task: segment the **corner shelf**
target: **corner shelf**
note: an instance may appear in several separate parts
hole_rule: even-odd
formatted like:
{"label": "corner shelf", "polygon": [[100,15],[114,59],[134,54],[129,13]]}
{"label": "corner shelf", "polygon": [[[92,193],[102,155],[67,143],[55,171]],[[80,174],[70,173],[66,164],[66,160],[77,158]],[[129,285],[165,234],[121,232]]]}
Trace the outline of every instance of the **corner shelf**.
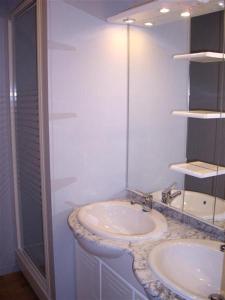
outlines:
{"label": "corner shelf", "polygon": [[225,167],[207,163],[199,161],[192,161],[194,162],[184,163],[174,164],[170,165],[170,169],[181,173],[199,178],[205,178],[212,177],[225,174]]}
{"label": "corner shelf", "polygon": [[195,62],[204,63],[216,62],[220,62],[225,60],[225,55],[224,53],[210,52],[198,52],[200,53],[196,53],[182,54],[174,55],[173,58],[177,60],[184,59]]}
{"label": "corner shelf", "polygon": [[216,119],[225,118],[225,112],[212,111],[206,110],[192,110],[188,111],[182,110],[176,110],[171,113],[174,115],[186,117],[192,118],[205,119]]}

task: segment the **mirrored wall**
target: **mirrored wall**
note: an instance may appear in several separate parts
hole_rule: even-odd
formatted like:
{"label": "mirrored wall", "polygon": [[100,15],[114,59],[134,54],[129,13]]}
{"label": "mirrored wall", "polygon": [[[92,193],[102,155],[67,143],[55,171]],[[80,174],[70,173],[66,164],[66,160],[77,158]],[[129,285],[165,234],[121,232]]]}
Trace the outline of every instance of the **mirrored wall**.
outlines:
{"label": "mirrored wall", "polygon": [[[149,18],[150,14],[143,14],[143,26],[129,26],[128,34],[129,44],[129,138],[128,187],[146,192],[152,192],[155,200],[163,204],[225,229],[225,132],[224,65],[224,6],[215,1],[206,7],[204,3],[198,4],[199,14],[182,17],[163,13],[158,17],[153,15],[154,20]],[[144,22],[149,20],[148,25],[144,27]]]}

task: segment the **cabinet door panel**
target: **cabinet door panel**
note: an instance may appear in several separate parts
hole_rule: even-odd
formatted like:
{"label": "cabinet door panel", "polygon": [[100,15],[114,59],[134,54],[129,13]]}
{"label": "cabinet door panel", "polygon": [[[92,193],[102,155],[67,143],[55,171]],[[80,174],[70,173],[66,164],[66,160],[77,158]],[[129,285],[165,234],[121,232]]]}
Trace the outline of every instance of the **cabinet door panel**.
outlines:
{"label": "cabinet door panel", "polygon": [[102,268],[102,300],[132,300],[132,289],[124,282],[119,278],[116,275],[103,265]]}
{"label": "cabinet door panel", "polygon": [[78,246],[76,249],[76,286],[77,300],[99,300],[100,298],[100,268],[98,260],[95,257],[88,254],[84,251]]}

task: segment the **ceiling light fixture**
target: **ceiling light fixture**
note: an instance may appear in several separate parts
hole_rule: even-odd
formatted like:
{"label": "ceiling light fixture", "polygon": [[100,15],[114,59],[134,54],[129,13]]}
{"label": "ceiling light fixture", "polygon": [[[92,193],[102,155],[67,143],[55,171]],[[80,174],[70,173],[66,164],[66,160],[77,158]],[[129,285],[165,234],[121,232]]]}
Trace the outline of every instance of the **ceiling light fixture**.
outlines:
{"label": "ceiling light fixture", "polygon": [[161,10],[160,8],[160,13],[166,14],[166,13],[170,12],[170,9],[168,8],[162,8]]}
{"label": "ceiling light fixture", "polygon": [[131,24],[135,22],[135,19],[129,18],[125,18],[127,19],[123,19],[123,22],[127,24]]}
{"label": "ceiling light fixture", "polygon": [[189,11],[185,11],[181,13],[181,17],[190,17],[190,12]]}
{"label": "ceiling light fixture", "polygon": [[144,25],[149,27],[153,26],[153,23],[151,22],[145,22]]}
{"label": "ceiling light fixture", "polygon": [[219,1],[218,4],[220,7],[224,7],[224,1]]}

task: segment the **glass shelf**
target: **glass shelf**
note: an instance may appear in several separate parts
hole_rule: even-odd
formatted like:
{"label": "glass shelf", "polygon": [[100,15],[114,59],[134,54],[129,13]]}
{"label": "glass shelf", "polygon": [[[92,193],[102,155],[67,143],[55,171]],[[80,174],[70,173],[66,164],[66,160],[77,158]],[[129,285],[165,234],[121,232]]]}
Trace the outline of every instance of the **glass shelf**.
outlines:
{"label": "glass shelf", "polygon": [[182,163],[174,164],[170,165],[170,169],[181,173],[199,178],[205,178],[212,177],[225,174],[225,167],[219,166],[212,164],[207,163],[199,161],[195,161],[187,163]]}
{"label": "glass shelf", "polygon": [[174,115],[188,117],[192,118],[205,119],[214,119],[225,118],[225,112],[219,113],[221,112],[216,111],[202,110],[192,110],[188,111],[182,110],[176,110],[171,113]]}
{"label": "glass shelf", "polygon": [[225,56],[225,54],[224,53],[210,52],[200,52],[198,53],[181,54],[175,55],[172,57],[177,60],[184,59],[195,62],[204,63],[216,62],[220,62],[224,60]]}

